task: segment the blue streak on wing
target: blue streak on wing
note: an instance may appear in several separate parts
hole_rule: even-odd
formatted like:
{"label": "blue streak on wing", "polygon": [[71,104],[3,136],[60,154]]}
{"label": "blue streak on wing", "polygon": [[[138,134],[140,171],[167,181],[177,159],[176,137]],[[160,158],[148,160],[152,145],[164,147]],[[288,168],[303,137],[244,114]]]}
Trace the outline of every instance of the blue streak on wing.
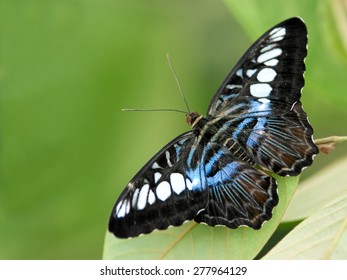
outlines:
{"label": "blue streak on wing", "polygon": [[[208,177],[208,185],[211,191],[218,202],[218,204],[224,205],[225,201],[224,195],[226,195],[234,205],[236,209],[240,209],[245,210],[242,204],[239,200],[235,195],[235,192],[240,192],[240,190],[235,189],[235,183],[237,186],[237,181],[235,181],[236,176],[237,178],[239,163],[235,161],[228,164],[222,168],[212,177]],[[243,187],[239,186],[241,188]]]}
{"label": "blue streak on wing", "polygon": [[250,123],[254,121],[254,118],[247,118],[242,121],[242,122],[238,124],[235,130],[232,134],[232,137],[237,140],[240,134],[243,133],[244,130],[246,126],[250,124]]}
{"label": "blue streak on wing", "polygon": [[246,145],[252,149],[253,149],[257,146],[255,145],[259,145],[259,138],[263,137],[262,132],[264,132],[265,126],[267,122],[267,120],[264,116],[263,118],[259,118],[257,121],[257,123],[254,127],[247,140]]}
{"label": "blue streak on wing", "polygon": [[210,157],[208,161],[205,165],[205,168],[204,168],[206,172],[207,176],[211,173],[213,167],[217,162],[218,164],[218,160],[220,160],[221,156],[224,154],[222,150],[223,149],[219,149],[214,155],[215,156]]}

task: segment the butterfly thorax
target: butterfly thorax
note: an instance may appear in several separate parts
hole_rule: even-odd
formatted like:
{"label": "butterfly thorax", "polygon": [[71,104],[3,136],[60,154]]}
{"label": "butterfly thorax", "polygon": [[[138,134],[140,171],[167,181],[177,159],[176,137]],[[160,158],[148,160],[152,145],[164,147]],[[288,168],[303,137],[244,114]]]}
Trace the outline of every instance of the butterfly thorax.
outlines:
{"label": "butterfly thorax", "polygon": [[200,115],[199,113],[195,112],[190,112],[186,117],[186,121],[188,125],[190,125],[192,129],[196,135],[204,136],[206,138],[210,138],[213,134],[217,132],[217,128],[213,125],[211,125],[209,116]]}
{"label": "butterfly thorax", "polygon": [[199,122],[204,118],[204,116],[199,114],[200,113],[195,112],[191,112],[186,115],[186,121],[188,125],[189,125],[194,129]]}
{"label": "butterfly thorax", "polygon": [[210,116],[208,116],[200,115],[199,113],[195,112],[191,112],[187,114],[186,119],[187,124],[190,125],[193,130],[196,134],[205,134],[206,131],[205,131],[207,127],[210,127],[209,123],[211,119]]}
{"label": "butterfly thorax", "polygon": [[221,148],[227,154],[232,154],[233,157],[249,163],[254,163],[250,155],[247,150],[238,143],[238,139],[234,139],[232,135],[236,128],[232,125],[225,125],[225,118],[217,117],[205,116],[201,115],[196,112],[192,112],[187,114],[186,121],[192,128],[192,129],[197,136],[199,142],[215,147],[214,149],[218,149]]}
{"label": "butterfly thorax", "polygon": [[213,117],[209,115],[205,116],[200,114],[196,112],[189,112],[191,113],[187,114],[186,119],[187,124],[191,126],[192,130],[194,131],[196,135],[202,135],[205,137],[209,138],[217,133],[222,126],[223,126],[224,118],[218,117]]}

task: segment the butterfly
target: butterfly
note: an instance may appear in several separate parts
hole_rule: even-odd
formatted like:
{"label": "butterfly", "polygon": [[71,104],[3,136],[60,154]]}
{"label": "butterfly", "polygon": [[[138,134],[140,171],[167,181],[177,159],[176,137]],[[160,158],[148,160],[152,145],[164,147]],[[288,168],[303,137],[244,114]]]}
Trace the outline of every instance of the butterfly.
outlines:
{"label": "butterfly", "polygon": [[153,231],[166,229],[170,226],[178,226],[189,220],[213,226],[221,225],[231,228],[243,226],[259,229],[263,223],[272,217],[272,210],[278,203],[277,182],[266,171],[272,172],[282,176],[294,176],[300,174],[303,168],[311,165],[314,157],[319,151],[313,140],[313,131],[300,102],[301,92],[304,85],[305,58],[307,53],[307,29],[301,18],[290,18],[273,27],[263,35],[248,49],[228,75],[213,97],[205,116],[194,112],[189,112],[186,117],[186,122],[191,126],[192,130],[178,136],[152,157],[127,185],[119,197],[112,211],[109,223],[109,231],[119,238],[127,238],[149,233]]}

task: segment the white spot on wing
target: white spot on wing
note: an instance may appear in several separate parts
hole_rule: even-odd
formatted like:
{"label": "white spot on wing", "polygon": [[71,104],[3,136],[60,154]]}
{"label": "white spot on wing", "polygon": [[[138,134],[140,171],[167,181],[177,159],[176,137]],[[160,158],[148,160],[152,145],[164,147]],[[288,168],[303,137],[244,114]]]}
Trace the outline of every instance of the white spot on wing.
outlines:
{"label": "white spot on wing", "polygon": [[149,190],[148,198],[148,202],[151,206],[155,201],[156,199],[154,194],[152,190]]}
{"label": "white spot on wing", "polygon": [[199,187],[199,181],[200,183],[199,179],[195,178],[194,177],[193,181],[190,181],[187,177],[186,181],[186,185],[188,190],[192,190]]}
{"label": "white spot on wing", "polygon": [[170,154],[168,150],[167,149],[165,153],[166,157],[167,163],[169,167],[172,167],[172,164],[170,158]]}
{"label": "white spot on wing", "polygon": [[276,66],[278,64],[279,60],[277,59],[272,59],[270,60],[269,60],[263,63],[267,66]]}
{"label": "white spot on wing", "polygon": [[261,53],[268,51],[276,47],[277,44],[270,44],[268,45],[267,45],[260,50]]}
{"label": "white spot on wing", "polygon": [[134,192],[132,199],[132,207],[135,208],[136,208],[136,206],[140,190],[137,188]]}
{"label": "white spot on wing", "polygon": [[248,77],[252,77],[253,75],[257,70],[255,69],[248,69],[246,72],[246,74]]}
{"label": "white spot on wing", "polygon": [[277,74],[275,70],[271,68],[264,68],[257,74],[257,78],[259,82],[272,82],[275,78]]}
{"label": "white spot on wing", "polygon": [[243,69],[241,68],[236,71],[236,75],[240,77],[243,77]]}
{"label": "white spot on wing", "polygon": [[180,194],[185,188],[185,184],[183,175],[179,173],[172,173],[170,176],[171,185],[173,190],[176,194]]}
{"label": "white spot on wing", "polygon": [[124,217],[125,215],[129,213],[130,209],[130,201],[127,200],[123,200],[117,207],[116,209],[117,217],[120,218]]}
{"label": "white spot on wing", "polygon": [[280,36],[284,37],[286,34],[286,30],[283,26],[276,34],[276,36]]}
{"label": "white spot on wing", "polygon": [[267,97],[269,96],[272,90],[272,88],[269,84],[261,83],[257,83],[259,84],[254,84],[250,86],[250,92],[252,96],[260,98]]}
{"label": "white spot on wing", "polygon": [[276,27],[278,28],[273,28],[275,29],[271,30],[269,34],[272,35],[276,33],[277,31],[278,33],[278,30],[282,27]]}
{"label": "white spot on wing", "polygon": [[157,186],[156,191],[157,196],[160,200],[165,201],[171,194],[171,189],[170,185],[167,181],[163,181]]}
{"label": "white spot on wing", "polygon": [[126,211],[125,209],[127,215],[128,213],[129,215],[130,209],[130,200],[127,200],[126,203]]}
{"label": "white spot on wing", "polygon": [[279,27],[274,29],[270,32],[270,40],[274,42],[278,41],[283,40],[285,35],[286,35],[286,29],[283,27]]}
{"label": "white spot on wing", "polygon": [[116,214],[118,218],[119,216],[119,218],[124,216],[124,212],[123,214],[119,212],[121,211],[120,210],[122,206],[124,203],[124,201],[121,201],[121,203],[120,201],[116,207]]}
{"label": "white spot on wing", "polygon": [[152,169],[157,169],[161,168],[157,162],[154,162],[152,166]]}
{"label": "white spot on wing", "polygon": [[275,36],[271,38],[272,43],[273,42],[277,42],[280,41],[284,39],[284,36]]}
{"label": "white spot on wing", "polygon": [[192,182],[187,178],[186,179],[186,185],[188,190],[192,190],[192,186],[193,186]]}
{"label": "white spot on wing", "polygon": [[260,98],[257,100],[264,104],[266,104],[270,102],[270,100],[266,98]]}
{"label": "white spot on wing", "polygon": [[122,206],[117,213],[117,217],[120,218],[124,217],[125,215],[125,205],[123,202]]}
{"label": "white spot on wing", "polygon": [[146,205],[147,201],[148,194],[149,188],[149,184],[144,184],[146,185],[143,185],[139,193],[137,204],[137,209],[140,210],[144,209]]}
{"label": "white spot on wing", "polygon": [[282,54],[282,50],[279,48],[275,48],[262,54],[257,58],[257,62],[259,63],[263,63],[264,62],[272,59],[276,57],[277,57]]}
{"label": "white spot on wing", "polygon": [[161,177],[162,176],[161,173],[157,172],[155,172],[154,175],[154,181],[156,184]]}
{"label": "white spot on wing", "polygon": [[227,90],[228,89],[241,88],[243,87],[241,85],[237,85],[230,84],[226,85]]}

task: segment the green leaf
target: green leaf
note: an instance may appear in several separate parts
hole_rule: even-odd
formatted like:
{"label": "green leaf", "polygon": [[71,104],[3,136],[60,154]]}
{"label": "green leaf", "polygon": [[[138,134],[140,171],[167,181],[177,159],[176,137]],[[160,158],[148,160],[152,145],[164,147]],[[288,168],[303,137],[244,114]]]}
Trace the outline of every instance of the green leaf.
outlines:
{"label": "green leaf", "polygon": [[266,259],[347,259],[347,191],[344,194],[330,202],[324,207],[304,221],[300,224],[292,231],[276,246],[263,258]]}
{"label": "green leaf", "polygon": [[[290,17],[297,15],[299,9],[303,10],[303,6],[302,2],[296,1],[287,1],[285,2],[273,0],[262,1],[252,0],[245,2],[237,0],[224,0],[225,4],[229,9],[231,13],[239,22],[246,30],[253,39],[257,38],[268,29],[283,20]],[[276,11],[276,13],[269,13],[263,14],[259,11],[267,11]]]}
{"label": "green leaf", "polygon": [[311,215],[324,206],[328,202],[337,197],[347,189],[347,156],[322,170],[316,176],[312,177],[307,180],[302,182],[297,189],[289,206],[288,209],[283,218],[284,221],[294,221],[303,219]]}
{"label": "green leaf", "polygon": [[108,233],[106,235],[103,258],[106,259],[253,259],[262,248],[276,229],[297,185],[299,177],[282,177],[276,176],[278,184],[280,201],[278,206],[275,208],[272,219],[264,224],[260,230],[254,230],[248,227],[243,227],[236,229],[229,229],[225,227],[216,227],[214,228],[192,222],[187,223],[182,226],[168,229],[163,231],[156,231],[150,234],[131,239],[119,239]]}
{"label": "green leaf", "polygon": [[[336,54],[339,55],[342,60],[346,63],[347,61],[347,38],[346,34],[347,20],[346,12],[347,10],[346,6],[346,2],[342,1],[331,1],[328,6],[327,13],[327,18],[325,28],[325,35],[329,38],[329,42],[330,46],[336,50]],[[331,32],[333,30],[336,32]]]}

